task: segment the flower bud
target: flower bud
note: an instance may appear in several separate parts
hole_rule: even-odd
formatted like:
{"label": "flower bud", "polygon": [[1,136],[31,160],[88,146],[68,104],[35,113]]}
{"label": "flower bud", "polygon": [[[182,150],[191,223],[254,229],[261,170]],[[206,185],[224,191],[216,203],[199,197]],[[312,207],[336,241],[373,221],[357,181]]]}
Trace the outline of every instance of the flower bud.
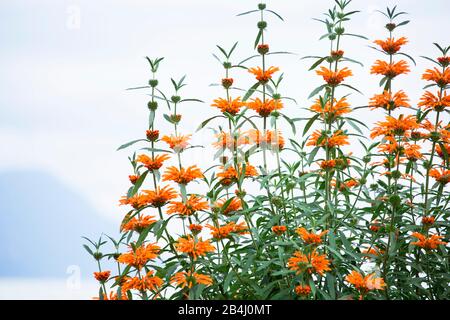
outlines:
{"label": "flower bud", "polygon": [[173,103],[177,103],[181,101],[181,97],[179,96],[173,96],[172,95],[171,100]]}
{"label": "flower bud", "polygon": [[363,162],[367,164],[368,163],[370,163],[371,159],[371,157],[369,156],[364,156],[363,158]]}
{"label": "flower bud", "polygon": [[129,179],[132,184],[134,185],[137,181],[139,178],[139,176],[135,175],[129,175]]}
{"label": "flower bud", "polygon": [[229,89],[233,84],[234,80],[231,78],[226,78],[222,79],[222,84],[225,89]]}
{"label": "flower bud", "polygon": [[246,195],[247,194],[245,190],[240,190],[242,191],[236,190],[235,193],[238,198],[243,199]]}
{"label": "flower bud", "polygon": [[224,62],[223,65],[225,69],[231,69],[232,65],[230,62]]}
{"label": "flower bud", "polygon": [[149,85],[153,88],[157,87],[159,82],[157,82],[159,81],[155,79],[151,79],[150,81],[149,79]]}
{"label": "flower bud", "polygon": [[265,21],[259,21],[257,25],[257,27],[261,30],[265,29],[267,26],[267,22]]}
{"label": "flower bud", "polygon": [[330,34],[328,37],[328,39],[332,41],[336,40],[336,34]]}
{"label": "flower bud", "polygon": [[276,100],[280,100],[281,99],[281,95],[278,93],[274,93],[273,95],[273,99]]}
{"label": "flower bud", "polygon": [[397,26],[395,23],[388,23],[385,27],[390,31],[392,32]]}
{"label": "flower bud", "polygon": [[202,231],[203,227],[201,225],[195,224],[190,224],[189,228],[192,233],[192,234],[196,235],[200,233]]}
{"label": "flower bud", "polygon": [[430,134],[430,139],[434,142],[439,142],[440,138],[441,138],[441,134],[438,132],[433,132],[431,133]]}
{"label": "flower bud", "polygon": [[392,195],[391,197],[390,195],[389,201],[394,208],[396,208],[400,207],[401,203],[401,198],[397,195]]}
{"label": "flower bud", "polygon": [[174,115],[176,114],[170,116],[170,118],[171,122],[175,124],[178,124],[181,120],[182,116],[178,114]]}
{"label": "flower bud", "polygon": [[148,108],[151,110],[155,111],[158,107],[158,103],[155,101],[152,101],[148,102]]}
{"label": "flower bud", "polygon": [[331,58],[334,60],[332,61],[337,61],[341,59],[344,55],[344,51],[342,50],[335,50],[331,51]]}
{"label": "flower bud", "polygon": [[158,140],[159,136],[159,130],[147,130],[146,132],[146,136],[148,140],[153,142],[157,140]]}
{"label": "flower bud", "polygon": [[441,66],[445,68],[449,66],[450,64],[450,57],[446,56],[442,57],[441,57],[437,59],[438,61],[441,65]]}
{"label": "flower bud", "polygon": [[280,114],[279,112],[275,110],[275,112],[274,110],[271,114],[272,117],[277,118],[281,115]]}
{"label": "flower bud", "polygon": [[103,255],[102,253],[97,251],[97,253],[96,251],[93,255],[94,259],[98,261],[102,259]]}
{"label": "flower bud", "polygon": [[400,179],[402,175],[400,171],[396,170],[391,173],[392,178],[396,180]]}
{"label": "flower bud", "polygon": [[344,34],[345,30],[345,28],[341,27],[337,27],[335,28],[335,32],[337,35],[341,35]]}
{"label": "flower bud", "polygon": [[283,201],[280,197],[274,196],[273,198],[272,196],[271,202],[274,206],[278,208],[282,207],[283,203]]}
{"label": "flower bud", "polygon": [[258,5],[258,9],[261,10],[261,11],[266,9],[266,4],[264,3],[259,3]]}
{"label": "flower bud", "polygon": [[411,140],[414,141],[418,141],[423,139],[423,137],[421,133],[417,131],[415,131],[411,133]]}
{"label": "flower bud", "polygon": [[261,53],[259,54],[264,55],[268,53],[269,51],[269,45],[267,44],[261,44],[259,45],[258,45],[257,49],[258,53]]}

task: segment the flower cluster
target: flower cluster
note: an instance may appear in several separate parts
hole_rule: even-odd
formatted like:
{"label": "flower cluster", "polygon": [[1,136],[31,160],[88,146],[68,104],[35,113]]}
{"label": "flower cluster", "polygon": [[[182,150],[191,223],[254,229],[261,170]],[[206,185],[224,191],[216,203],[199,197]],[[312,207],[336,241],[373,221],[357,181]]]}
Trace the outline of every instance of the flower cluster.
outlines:
{"label": "flower cluster", "polygon": [[[333,6],[319,22],[324,25],[324,53],[303,58],[315,60],[310,68],[312,79],[318,82],[306,101],[299,102],[285,94],[283,66],[276,66],[272,58],[276,55],[291,56],[290,52],[275,49],[268,36],[269,23],[282,21],[283,17],[262,2],[254,9],[238,15],[244,17],[255,15],[258,19],[253,51],[247,58],[236,59],[239,49],[237,42],[229,48],[218,45],[213,57],[220,63],[221,74],[210,88],[216,89],[202,106],[203,100],[185,97],[185,78],[167,80],[168,91],[159,77],[163,58],[147,59],[151,76],[147,85],[130,89],[144,91],[149,100],[146,106],[148,125],[141,137],[121,146],[119,150],[140,146],[129,158],[130,164],[126,193],[117,201],[123,211],[119,237],[101,237],[97,242],[86,238],[85,250],[95,259],[98,269],[93,273],[100,287],[98,300],[163,299],[361,299],[448,299],[448,221],[450,214],[450,122],[448,116],[450,109],[450,48],[435,44],[440,53],[437,58],[425,57],[424,61],[434,64],[424,72],[422,78],[427,84],[419,101],[412,101],[401,81],[412,74],[417,63],[405,50],[411,40],[396,32],[411,21],[400,21],[405,14],[394,7],[380,13],[386,18],[387,37],[374,41],[353,32],[352,17],[360,12],[351,8],[352,0],[335,0]],[[352,55],[349,38],[368,43],[381,56],[368,69]],[[380,90],[364,101],[364,107],[358,104],[359,71],[380,79]],[[197,117],[207,109],[214,114],[209,119],[198,119],[201,123],[196,132],[185,132],[185,118],[179,111],[187,109]],[[197,146],[197,132],[205,133],[209,142]],[[195,162],[194,150],[200,150],[201,158]]]}

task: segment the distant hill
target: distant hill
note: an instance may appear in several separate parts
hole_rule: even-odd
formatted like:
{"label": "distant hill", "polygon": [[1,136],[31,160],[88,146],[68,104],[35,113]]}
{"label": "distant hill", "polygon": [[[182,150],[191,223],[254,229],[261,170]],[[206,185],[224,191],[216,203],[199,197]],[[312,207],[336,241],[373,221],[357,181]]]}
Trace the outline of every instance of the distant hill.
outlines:
{"label": "distant hill", "polygon": [[87,203],[75,192],[66,186],[56,178],[44,172],[31,171],[0,172],[0,277],[66,277],[67,267],[71,265],[80,265],[82,277],[89,277],[96,268],[96,264],[83,249],[81,236],[85,235],[91,238],[98,239],[102,231],[115,236],[117,231],[111,222],[105,220]]}

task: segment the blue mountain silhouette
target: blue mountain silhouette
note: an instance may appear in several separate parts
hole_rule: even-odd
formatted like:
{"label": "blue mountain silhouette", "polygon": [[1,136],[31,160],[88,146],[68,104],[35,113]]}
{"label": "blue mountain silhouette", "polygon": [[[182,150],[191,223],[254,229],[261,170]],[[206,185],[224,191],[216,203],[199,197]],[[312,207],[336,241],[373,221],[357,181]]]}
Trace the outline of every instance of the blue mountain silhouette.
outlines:
{"label": "blue mountain silhouette", "polygon": [[79,195],[56,178],[44,172],[32,171],[10,171],[0,173],[0,277],[65,277],[68,266],[73,265],[80,265],[82,277],[90,276],[96,269],[96,264],[82,247],[84,241],[80,236],[86,236],[97,240],[102,231],[114,235],[118,232],[112,223],[103,218]]}

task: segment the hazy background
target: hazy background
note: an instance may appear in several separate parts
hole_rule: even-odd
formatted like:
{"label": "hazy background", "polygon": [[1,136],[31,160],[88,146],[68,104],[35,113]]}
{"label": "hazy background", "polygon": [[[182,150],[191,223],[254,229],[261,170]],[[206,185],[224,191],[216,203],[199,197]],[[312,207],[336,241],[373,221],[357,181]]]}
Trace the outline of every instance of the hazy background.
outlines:
{"label": "hazy background", "polygon": [[[206,104],[186,104],[180,111],[184,114],[183,133],[193,132],[204,118],[217,112],[208,106],[222,91],[208,86],[221,80],[222,68],[212,56],[216,43],[228,48],[238,41],[235,63],[253,54],[252,45],[257,32],[255,15],[236,17],[238,13],[255,8],[258,1],[156,0],[1,0],[0,5],[0,205],[0,298],[90,298],[97,294],[95,284],[89,279],[96,266],[81,249],[81,234],[96,238],[103,231],[114,235],[125,211],[117,206],[118,200],[128,187],[128,151],[115,152],[120,144],[143,136],[147,120],[146,91],[124,91],[128,87],[145,85],[150,77],[145,57],[165,56],[160,75],[161,88],[170,88],[169,77],[179,78],[187,73],[189,86],[181,93],[185,97],[195,97],[204,100]],[[267,4],[285,18],[284,23],[272,16],[266,17],[269,24],[267,40],[273,51],[291,51],[298,55],[271,57],[269,64],[280,66],[286,79],[281,93],[296,99],[299,105],[287,104],[285,112],[296,117],[308,116],[302,108],[310,106],[307,96],[320,82],[319,78],[307,71],[312,62],[298,59],[306,55],[323,55],[328,53],[328,43],[317,40],[325,31],[321,24],[312,20],[334,4],[332,0],[301,1],[272,1]],[[422,93],[421,73],[429,64],[420,55],[437,56],[431,42],[449,44],[448,19],[450,4],[447,0],[354,0],[351,9],[362,10],[347,27],[349,32],[363,34],[372,40],[387,37],[384,18],[373,11],[397,4],[400,9],[410,12],[411,24],[397,30],[397,36],[405,35],[412,40],[404,49],[417,59],[417,67],[412,66],[412,74],[395,82],[416,102]],[[370,65],[382,55],[368,48],[369,41],[348,38],[342,43],[347,55],[364,63],[366,67],[352,66],[355,76],[349,81],[364,92],[365,96],[351,95],[351,102],[355,106],[367,104],[368,97],[378,92],[379,77],[368,76]],[[238,71],[234,76],[238,85],[247,89],[253,82],[246,72]],[[194,151],[189,154],[192,164],[201,159],[202,168],[206,168],[209,160],[200,152]],[[380,113],[358,113],[369,125],[379,118]],[[193,140],[202,143],[208,138],[199,133]],[[168,126],[160,125],[161,131],[169,130]]]}

